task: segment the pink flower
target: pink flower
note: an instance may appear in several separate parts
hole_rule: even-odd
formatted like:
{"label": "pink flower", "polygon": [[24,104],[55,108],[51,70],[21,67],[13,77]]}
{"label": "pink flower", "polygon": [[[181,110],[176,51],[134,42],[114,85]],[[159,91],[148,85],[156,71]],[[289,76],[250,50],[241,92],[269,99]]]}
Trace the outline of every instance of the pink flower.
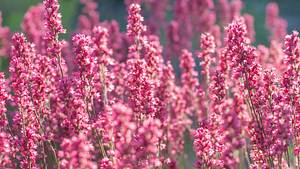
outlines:
{"label": "pink flower", "polygon": [[42,4],[38,4],[38,5],[31,7],[26,13],[23,20],[22,25],[22,29],[28,38],[28,40],[36,44],[36,49],[40,52],[44,54],[46,53],[46,45],[43,38],[45,38],[43,36],[45,33],[45,29],[44,16],[43,16],[45,11],[44,7]]}
{"label": "pink flower", "polygon": [[124,3],[125,1],[125,5],[129,6],[135,3],[136,4],[141,4],[143,0],[125,0]]}
{"label": "pink flower", "polygon": [[139,4],[131,4],[128,10],[127,27],[127,35],[129,38],[132,44],[131,45],[129,48],[129,52],[128,57],[131,58],[140,58],[141,56],[140,51],[142,50],[143,46],[143,45],[147,43],[147,37],[145,36],[144,35],[146,31],[147,27],[143,25],[144,18],[141,15],[141,8]]}
{"label": "pink flower", "polygon": [[6,102],[9,97],[9,96],[6,90],[5,78],[4,73],[1,72],[0,75],[0,128],[1,128],[0,130],[6,130],[6,128],[8,124],[8,120],[6,116],[7,116],[6,113],[7,109],[6,108]]}
{"label": "pink flower", "polygon": [[149,29],[147,30],[151,33],[150,34],[160,35],[160,29],[165,27],[166,25],[166,16],[168,9],[168,2],[167,0],[157,1],[149,0],[145,0],[145,5],[150,8],[149,11],[151,14],[150,18],[147,19],[146,22]]}
{"label": "pink flower", "polygon": [[93,29],[93,37],[92,37],[94,44],[95,42],[96,48],[95,55],[97,56],[99,64],[110,65],[112,64],[112,59],[109,57],[113,54],[111,49],[108,46],[109,36],[108,32],[109,33],[107,29],[103,27],[99,26]]}
{"label": "pink flower", "polygon": [[209,81],[210,75],[210,67],[212,63],[215,59],[213,55],[213,54],[215,51],[216,46],[215,42],[214,37],[209,34],[203,34],[201,35],[200,44],[201,52],[197,55],[200,60],[201,58],[200,65],[202,70],[201,73],[204,77],[206,81],[207,86]]}
{"label": "pink flower", "polygon": [[156,113],[157,109],[157,98],[155,97],[154,88],[155,90],[153,83],[154,83],[150,76],[150,75],[147,71],[147,65],[145,61],[140,59],[134,60],[135,59],[131,59],[127,61],[129,71],[127,77],[126,76],[127,85],[129,89],[129,100],[130,105],[135,113],[136,113],[137,118],[141,118],[142,114],[152,116]]}
{"label": "pink flower", "polygon": [[6,132],[2,132],[1,130],[0,135],[0,149],[2,156],[0,160],[0,167],[3,168],[15,168],[16,166],[13,161],[14,154],[12,140],[11,136],[9,136]]}
{"label": "pink flower", "polygon": [[97,10],[98,6],[96,2],[93,1],[95,0],[82,0],[80,1],[84,6],[84,7],[81,12],[81,14],[78,19],[78,26],[77,31],[80,33],[87,35],[91,35],[93,28],[99,25],[100,23],[99,15],[100,17],[100,15],[98,11]]}
{"label": "pink flower", "polygon": [[74,52],[76,55],[76,60],[78,64],[80,74],[81,74],[82,81],[87,85],[91,87],[94,77],[94,70],[96,66],[96,59],[93,55],[94,48],[92,45],[92,40],[90,36],[86,36],[82,34],[76,34],[72,39],[74,48]]}
{"label": "pink flower", "polygon": [[211,125],[205,122],[195,131],[194,136],[194,142],[193,144],[197,159],[195,163],[195,166],[200,168],[203,167],[211,167],[215,168],[222,167],[222,161],[218,159],[216,155],[219,151],[217,147],[219,143],[218,142],[218,135],[214,129]]}
{"label": "pink flower", "polygon": [[254,23],[254,19],[252,15],[248,14],[244,14],[243,16],[245,20],[245,24],[247,28],[247,36],[252,42],[255,41],[255,32]]}
{"label": "pink flower", "polygon": [[12,157],[14,156],[14,152],[13,151],[14,149],[12,143],[12,136],[8,134],[9,129],[10,131],[8,119],[6,114],[7,112],[6,106],[6,102],[9,97],[9,96],[6,90],[5,78],[3,73],[1,71],[0,76],[0,151],[2,152],[2,156],[0,160],[0,167],[3,168],[11,168],[15,167]]}
{"label": "pink flower", "polygon": [[287,95],[284,97],[285,101],[284,101],[286,105],[291,105],[291,111],[293,115],[293,120],[292,122],[294,127],[293,129],[295,134],[294,135],[297,147],[295,148],[298,149],[299,145],[299,141],[298,130],[300,115],[299,117],[298,111],[300,110],[300,106],[299,99],[300,98],[299,91],[300,74],[299,70],[300,64],[300,48],[299,41],[298,32],[294,31],[291,35],[287,35],[285,39],[285,44],[284,42],[285,47],[284,52],[285,56],[284,63],[285,63],[287,67],[282,76],[282,81],[281,83],[283,92]]}
{"label": "pink flower", "polygon": [[37,145],[40,138],[41,140],[41,136],[39,132],[40,126],[36,115],[37,113],[35,109],[34,104],[32,101],[33,96],[31,90],[32,78],[32,74],[34,71],[34,67],[33,60],[36,56],[36,54],[32,44],[28,43],[25,38],[23,34],[16,33],[12,39],[13,44],[11,52],[11,66],[10,64],[11,80],[12,84],[11,85],[14,92],[13,100],[16,105],[18,109],[18,113],[14,119],[21,118],[20,121],[15,121],[15,126],[19,127],[20,133],[18,140],[18,151],[20,151],[20,159],[22,168],[31,168],[36,166],[37,155]]}
{"label": "pink flower", "polygon": [[3,21],[2,14],[0,11],[0,37],[1,45],[0,52],[0,56],[8,56],[9,54],[10,41],[9,40],[11,35],[10,34],[10,29],[8,27],[4,27],[3,25]]}
{"label": "pink flower", "polygon": [[242,1],[240,0],[233,0],[234,1],[231,1],[230,5],[231,9],[230,10],[231,14],[231,18],[230,22],[231,21],[235,20],[241,16],[241,11],[244,5]]}
{"label": "pink flower", "polygon": [[108,93],[111,88],[113,88],[113,84],[111,83],[112,79],[113,75],[114,76],[112,72],[108,72],[108,68],[111,68],[114,64],[114,60],[112,57],[112,49],[109,48],[108,43],[108,38],[109,34],[107,29],[100,26],[93,28],[93,35],[92,39],[95,45],[93,53],[93,57],[95,57],[96,61],[95,69],[96,73],[95,81],[95,87],[99,95],[101,95],[101,101],[103,105],[102,104],[103,107],[107,106],[108,102]]}
{"label": "pink flower", "polygon": [[69,139],[64,139],[61,144],[61,151],[59,151],[58,155],[60,159],[60,167],[63,169],[68,169],[75,168],[82,169],[84,168],[95,169],[97,168],[96,164],[93,160],[94,156],[93,158],[92,151],[93,153],[94,149],[93,145],[86,140],[86,136],[81,134],[78,136],[74,136]]}
{"label": "pink flower", "polygon": [[[144,169],[181,167],[181,157],[191,157],[185,152],[188,139],[192,139],[195,156],[195,168],[237,168],[244,164],[252,168],[280,168],[299,167],[299,161],[300,143],[300,101],[300,53],[298,32],[285,36],[287,23],[279,16],[278,6],[272,3],[267,6],[266,25],[271,32],[270,45],[254,47],[251,44],[255,37],[252,15],[241,13],[244,3],[240,0],[219,0],[216,8],[213,0],[178,0],[171,4],[166,0],[125,0],[128,12],[126,32],[122,32],[117,21],[100,21],[96,0],[81,0],[83,8],[70,43],[60,39],[60,34],[65,33],[62,23],[58,0],[44,0],[43,6],[39,5],[30,8],[24,17],[22,28],[25,34],[15,33],[10,41],[10,30],[3,26],[0,18],[0,39],[1,43],[0,56],[10,51],[9,79],[5,80],[4,73],[0,73],[0,168],[14,168],[35,169],[39,168],[86,169],[116,169],[133,168]],[[192,51],[198,44],[199,51],[194,59]],[[64,58],[69,58],[68,65],[72,68],[67,71]],[[166,22],[165,14],[170,14],[170,22]],[[232,22],[223,31],[222,26]],[[145,18],[141,15],[145,9]],[[149,30],[144,26],[149,24]]]}
{"label": "pink flower", "polygon": [[279,9],[277,4],[273,2],[271,3],[269,3],[266,7],[266,24],[267,30],[268,28],[271,34],[270,39],[270,40],[281,41],[283,40],[287,30],[287,21],[280,17],[279,14]]}
{"label": "pink flower", "polygon": [[178,55],[182,47],[181,45],[182,41],[181,37],[180,39],[179,23],[177,21],[173,20],[172,22],[171,20],[166,29],[167,39],[166,54],[168,59],[173,58]]}
{"label": "pink flower", "polygon": [[46,27],[45,34],[45,42],[47,46],[47,54],[51,61],[49,66],[53,67],[53,74],[54,74],[51,80],[52,80],[58,76],[62,77],[64,74],[65,64],[64,60],[61,55],[62,47],[63,49],[64,41],[57,40],[60,33],[65,33],[65,29],[63,28],[61,19],[61,15],[59,12],[59,5],[58,0],[44,0],[43,2],[45,10],[45,29]]}
{"label": "pink flower", "polygon": [[128,9],[128,17],[127,22],[128,20],[127,29],[127,36],[131,38],[134,41],[139,41],[139,38],[141,38],[146,30],[146,28],[143,24],[144,19],[141,15],[141,8],[139,4],[131,4]]}
{"label": "pink flower", "polygon": [[60,33],[65,33],[65,31],[62,25],[61,20],[61,15],[59,12],[59,5],[58,0],[44,0],[44,2],[43,3],[46,11],[45,16],[46,23],[45,24],[46,27],[48,32],[48,36],[49,40],[56,40],[50,38],[56,38],[55,36],[59,34]]}
{"label": "pink flower", "polygon": [[187,100],[188,105],[187,109],[187,113],[191,115],[192,114],[194,109],[195,109],[195,100],[196,96],[195,94],[199,85],[198,78],[198,74],[195,69],[195,67],[196,65],[191,53],[189,52],[186,49],[182,51],[180,62],[181,74],[181,79],[182,89],[181,89],[184,94],[184,99]]}
{"label": "pink flower", "polygon": [[219,0],[217,6],[217,11],[218,11],[221,22],[223,25],[227,25],[231,20],[230,5],[228,1],[229,0]]}

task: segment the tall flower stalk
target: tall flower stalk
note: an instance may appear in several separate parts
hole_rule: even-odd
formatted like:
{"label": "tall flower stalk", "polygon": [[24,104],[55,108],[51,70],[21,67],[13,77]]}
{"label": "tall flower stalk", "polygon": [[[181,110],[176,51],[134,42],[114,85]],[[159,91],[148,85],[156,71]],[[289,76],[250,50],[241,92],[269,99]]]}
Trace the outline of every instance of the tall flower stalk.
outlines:
{"label": "tall flower stalk", "polygon": [[0,168],[15,168],[34,169],[38,168],[87,169],[145,169],[208,168],[298,168],[300,161],[300,138],[299,134],[300,116],[299,88],[300,80],[300,45],[298,31],[293,31],[290,35],[286,35],[287,22],[279,16],[279,8],[274,2],[266,6],[266,27],[270,31],[269,44],[256,46],[252,44],[255,39],[254,19],[252,15],[241,12],[244,4],[241,0],[177,0],[173,3],[163,0],[159,1],[147,0],[128,0],[124,2],[128,11],[126,31],[122,32],[121,27],[116,20],[104,21],[97,10],[98,2],[91,0],[80,0],[84,7],[79,16],[77,28],[71,34],[71,38],[62,39],[60,35],[65,33],[60,12],[59,0],[44,0],[42,4],[31,7],[26,13],[21,26],[24,33],[11,34],[0,18],[0,56],[9,55],[9,73],[0,73]]}

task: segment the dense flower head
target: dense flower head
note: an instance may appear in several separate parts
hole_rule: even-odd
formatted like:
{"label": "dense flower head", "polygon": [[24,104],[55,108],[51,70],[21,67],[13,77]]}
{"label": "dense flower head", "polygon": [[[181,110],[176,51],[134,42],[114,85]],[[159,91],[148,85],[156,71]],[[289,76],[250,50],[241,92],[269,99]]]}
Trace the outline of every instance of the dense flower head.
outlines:
{"label": "dense flower head", "polygon": [[149,39],[148,44],[147,42],[144,46],[145,50],[145,57],[147,64],[149,68],[149,71],[154,72],[152,73],[156,75],[154,76],[159,76],[161,70],[161,66],[163,63],[162,47],[159,41],[158,37],[154,36],[150,36]]}
{"label": "dense flower head", "polygon": [[11,157],[13,155],[12,140],[10,135],[6,133],[8,129],[9,122],[6,113],[7,109],[6,108],[6,100],[7,100],[9,96],[6,90],[5,85],[5,77],[3,73],[1,73],[0,76],[0,150],[2,153],[2,157],[0,161],[0,167],[5,168],[13,167],[14,166],[11,160],[12,160]]}
{"label": "dense flower head", "polygon": [[245,22],[247,29],[247,37],[253,42],[255,40],[255,36],[254,21],[254,17],[252,15],[247,14],[243,15],[243,16],[245,20]]}
{"label": "dense flower head", "polygon": [[24,17],[22,24],[22,29],[25,33],[29,41],[34,42],[37,46],[37,50],[38,48],[41,52],[45,53],[44,48],[45,45],[43,41],[43,37],[45,28],[44,21],[44,7],[42,4],[38,4],[38,5],[31,7],[27,12]]}
{"label": "dense flower head", "polygon": [[277,4],[275,3],[269,3],[266,7],[267,14],[266,18],[267,22],[266,23],[267,27],[271,27],[275,25],[276,24],[276,20],[279,14],[279,8]]}
{"label": "dense flower head", "polygon": [[99,61],[102,63],[106,65],[110,62],[107,57],[112,55],[112,50],[108,48],[108,30],[105,28],[100,26],[93,28],[93,40],[96,45],[98,49],[98,53]]}
{"label": "dense flower head", "polygon": [[221,111],[219,110],[213,110],[218,107],[216,106],[223,102],[224,97],[225,99],[226,93],[226,86],[225,77],[220,70],[216,70],[216,71],[212,76],[211,82],[209,86],[211,103],[212,105],[212,111]]}
{"label": "dense flower head", "polygon": [[295,64],[297,70],[297,68],[299,63],[300,58],[299,43],[299,39],[298,34],[300,34],[296,31],[292,31],[294,32],[290,35],[287,35],[285,38],[285,44],[284,42],[285,47],[284,54],[286,54],[286,58],[285,60],[287,64],[291,64],[291,65]]}
{"label": "dense flower head", "polygon": [[277,4],[273,2],[270,2],[266,7],[266,26],[270,32],[271,33],[270,38],[272,40],[278,41],[282,41],[283,40],[285,35],[286,35],[287,24],[286,20],[285,20],[279,16],[279,8]]}
{"label": "dense flower head", "polygon": [[58,154],[61,159],[61,165],[60,167],[64,169],[79,168],[88,168],[93,169],[97,168],[95,162],[93,162],[93,158],[91,154],[94,148],[86,139],[87,138],[83,135],[78,135],[80,136],[73,136],[72,138],[68,139],[64,139],[62,143],[61,144],[62,150]]}
{"label": "dense flower head", "polygon": [[208,124],[207,125],[205,121],[195,132],[194,135],[194,141],[193,145],[195,150],[197,159],[196,164],[195,162],[196,167],[206,166],[207,167],[214,167],[219,168],[217,167],[222,167],[222,161],[216,158],[216,153],[219,151],[217,146],[219,144],[217,140],[218,140],[216,133],[214,132],[217,132],[210,127],[212,126]]}
{"label": "dense flower head", "polygon": [[128,13],[129,13],[128,16],[127,35],[131,38],[133,39],[143,35],[143,34],[146,30],[146,28],[143,24],[144,19],[141,15],[141,8],[139,4],[132,4],[129,6]]}
{"label": "dense flower head", "polygon": [[176,21],[172,21],[168,24],[167,29],[167,40],[168,45],[166,50],[167,54],[167,57],[170,58],[174,57],[174,55],[178,52],[180,52],[180,49],[183,47],[179,44],[183,41],[180,40],[179,27],[179,23]]}
{"label": "dense flower head", "polygon": [[61,41],[57,38],[59,38],[59,34],[64,33],[65,33],[65,29],[63,28],[61,19],[61,15],[59,12],[59,5],[58,0],[46,0],[44,1],[43,1],[45,13],[45,18],[44,20],[46,29],[44,35],[45,42],[47,46],[46,51],[49,58],[51,58],[51,63],[54,68],[54,72],[56,72],[56,75],[54,75],[54,77],[60,74],[60,76],[63,76],[63,69],[62,65],[64,64],[64,60],[61,56],[62,49],[64,45],[64,41]]}
{"label": "dense flower head", "polygon": [[16,100],[17,103],[18,101],[23,98],[21,97],[27,95],[28,98],[29,91],[28,90],[27,83],[30,79],[30,74],[33,67],[32,63],[33,55],[35,55],[34,51],[33,44],[27,43],[27,42],[23,34],[16,33],[13,37],[12,39],[13,43],[13,46],[11,52],[11,62],[10,71],[12,75],[12,88],[14,89]]}
{"label": "dense flower head", "polygon": [[10,67],[10,71],[12,75],[12,88],[14,92],[13,101],[18,107],[18,113],[15,117],[21,116],[20,124],[15,124],[19,126],[23,124],[27,124],[26,127],[20,128],[21,134],[18,141],[19,143],[18,147],[22,155],[21,160],[21,167],[28,168],[36,166],[37,154],[37,143],[41,136],[38,132],[39,127],[40,127],[37,121],[36,111],[33,105],[32,95],[30,86],[32,78],[31,73],[34,73],[33,64],[33,58],[35,58],[35,51],[33,45],[27,42],[23,34],[16,33],[13,37],[13,44],[11,52],[12,58],[12,63]]}
{"label": "dense flower head", "polygon": [[129,66],[129,73],[127,79],[130,95],[129,97],[130,99],[130,103],[135,112],[139,114],[144,114],[148,115],[153,116],[156,111],[157,99],[154,94],[154,90],[153,81],[150,77],[148,73],[146,72],[147,68],[146,62],[143,60],[129,60],[128,64]]}
{"label": "dense flower head", "polygon": [[88,116],[87,104],[84,99],[84,92],[87,92],[81,88],[83,85],[78,74],[74,74],[72,78],[71,76],[70,78],[65,80],[65,90],[65,99],[65,106],[70,108],[67,108],[69,109],[64,108],[62,113],[64,113],[63,121],[62,121],[60,125],[62,126],[65,131],[66,136],[67,135],[73,135],[74,133],[83,132],[81,131],[85,132],[87,131],[89,127],[88,122],[89,121]]}
{"label": "dense flower head", "polygon": [[9,73],[0,72],[0,168],[16,168],[33,169],[44,168],[81,169],[120,169],[193,168],[276,168],[299,168],[300,140],[300,52],[299,34],[296,30],[286,36],[286,21],[279,16],[279,9],[276,3],[268,4],[266,10],[266,25],[270,33],[269,43],[261,45],[259,41],[252,43],[255,39],[254,17],[241,11],[245,4],[240,0],[176,0],[173,4],[166,0],[127,0],[123,2],[128,13],[126,30],[122,31],[121,23],[115,20],[99,20],[98,3],[94,0],[81,0],[82,9],[73,32],[69,36],[58,37],[67,31],[63,28],[59,0],[44,0],[42,4],[31,7],[26,13],[21,26],[24,33],[15,33],[10,39],[10,30],[2,25],[2,18],[0,18],[0,56],[9,54]]}
{"label": "dense flower head", "polygon": [[1,43],[0,50],[0,56],[7,56],[9,53],[9,47],[10,43],[8,39],[10,38],[10,29],[8,27],[4,27],[3,25],[3,21],[2,14],[0,11],[0,39]]}
{"label": "dense flower head", "polygon": [[74,53],[76,53],[76,60],[78,64],[79,70],[83,78],[82,80],[86,82],[84,83],[90,83],[92,78],[93,78],[93,71],[96,63],[96,59],[93,55],[93,51],[94,49],[92,45],[92,40],[90,36],[86,36],[82,34],[76,34],[72,39],[74,47]]}
{"label": "dense flower head", "polygon": [[187,50],[182,50],[181,61],[180,66],[182,70],[182,76],[181,74],[182,84],[191,89],[193,89],[198,85],[197,74],[197,73],[194,68],[195,68],[196,65],[191,53]]}
{"label": "dense flower head", "polygon": [[100,15],[98,11],[97,10],[98,6],[96,2],[92,0],[82,0],[80,2],[84,5],[84,9],[83,7],[81,14],[78,18],[78,22],[77,31],[84,34],[89,35],[92,33],[93,28],[99,25],[100,23],[99,19]]}
{"label": "dense flower head", "polygon": [[8,134],[4,132],[0,132],[0,149],[2,156],[0,162],[0,167],[3,168],[11,168],[15,167],[11,158],[13,155],[13,150],[12,146],[13,146],[11,143],[11,139]]}
{"label": "dense flower head", "polygon": [[[226,28],[227,34],[227,56],[231,61],[231,65],[230,65],[233,72],[233,77],[237,79],[242,77],[244,73],[249,73],[249,76],[243,77],[247,81],[246,86],[251,88],[255,86],[255,79],[257,78],[253,77],[259,72],[260,66],[256,63],[257,55],[256,50],[254,47],[250,46],[250,41],[248,37],[247,39],[247,33],[246,26],[243,21],[244,20],[235,20]],[[248,72],[250,71],[254,73],[255,74],[252,74]]]}
{"label": "dense flower head", "polygon": [[[244,139],[242,134],[243,134],[245,122],[242,115],[245,111],[245,105],[242,98],[241,98],[237,95],[235,96],[234,96],[233,100],[227,100],[221,107],[222,120],[220,124],[223,132],[222,142],[224,145],[224,147],[222,151],[220,159],[224,165],[225,168],[229,168],[237,166],[239,162],[238,158],[234,156],[234,151],[241,149],[245,144],[245,139]],[[225,109],[229,107],[231,107],[231,109]]]}
{"label": "dense flower head", "polygon": [[231,16],[231,20],[234,20],[238,18],[239,16],[240,18],[240,14],[242,7],[243,9],[244,3],[240,0],[232,0],[230,6],[231,4],[231,11],[230,9]]}
{"label": "dense flower head", "polygon": [[212,54],[216,51],[215,50],[216,46],[215,41],[213,36],[209,34],[202,34],[201,36],[200,43],[200,47],[202,51],[200,52],[199,52],[198,56],[201,60],[201,61],[200,65],[202,70],[202,75],[207,76],[205,77],[209,78],[209,70],[212,63],[210,63],[214,61],[214,58]]}
{"label": "dense flower head", "polygon": [[243,19],[237,19],[239,20],[235,20],[231,23],[229,25],[226,29],[227,33],[227,37],[226,37],[228,42],[227,43],[230,48],[232,48],[236,49],[235,45],[237,47],[245,44],[249,44],[250,43],[249,40],[246,35],[247,35],[247,29]]}
{"label": "dense flower head", "polygon": [[184,49],[182,52],[180,60],[181,76],[182,91],[184,95],[183,97],[187,100],[188,105],[187,106],[187,110],[186,110],[188,114],[192,114],[195,107],[196,97],[196,92],[199,85],[198,78],[198,73],[195,69],[196,65],[193,57],[192,56],[192,52],[191,54],[188,50]]}
{"label": "dense flower head", "polygon": [[6,125],[8,125],[8,120],[6,116],[6,110],[7,112],[6,105],[6,100],[7,100],[9,96],[6,90],[5,83],[5,77],[3,73],[0,73],[0,124],[1,130],[5,129]]}
{"label": "dense flower head", "polygon": [[[299,117],[298,113],[299,109],[299,84],[299,56],[300,58],[299,49],[299,41],[298,32],[296,31],[292,31],[294,32],[290,35],[285,36],[284,47],[284,62],[286,66],[286,67],[282,76],[281,83],[283,92],[287,94],[289,96],[283,97],[283,99],[285,104],[291,105],[293,106],[289,107],[288,111],[292,112],[294,120],[293,118],[292,122],[293,126],[294,126],[291,130],[295,132],[294,136],[297,143],[299,142],[298,129],[299,123],[298,121]],[[294,153],[298,155],[299,151],[299,146],[297,146],[294,151]]]}
{"label": "dense flower head", "polygon": [[230,5],[228,1],[229,0],[219,0],[217,6],[217,10],[219,11],[220,15],[220,19],[223,25],[225,25],[229,23],[230,21]]}
{"label": "dense flower head", "polygon": [[54,36],[60,33],[64,33],[65,31],[65,30],[62,25],[61,20],[61,13],[60,15],[59,10],[60,4],[59,6],[58,0],[46,0],[42,3],[44,3],[45,11],[46,9],[45,16],[46,23],[45,25],[47,29],[49,32],[50,36]]}
{"label": "dense flower head", "polygon": [[[297,89],[297,84],[299,81],[299,67],[300,63],[299,42],[298,32],[294,31],[291,35],[286,35],[284,46],[285,44],[285,50],[283,51],[285,55],[284,62],[287,66],[286,70],[283,74],[282,85],[286,93],[289,93],[291,97],[290,97],[292,102],[296,99],[298,98]],[[290,100],[289,97],[288,100]]]}

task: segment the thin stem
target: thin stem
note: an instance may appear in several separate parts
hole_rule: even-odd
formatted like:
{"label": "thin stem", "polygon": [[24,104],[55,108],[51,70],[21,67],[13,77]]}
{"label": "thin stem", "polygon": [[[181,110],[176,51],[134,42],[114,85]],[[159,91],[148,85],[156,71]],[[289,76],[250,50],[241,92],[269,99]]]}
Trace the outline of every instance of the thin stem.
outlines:
{"label": "thin stem", "polygon": [[100,64],[99,67],[99,72],[100,70],[99,77],[101,85],[102,93],[102,98],[103,106],[105,107],[108,103],[107,92],[106,81],[105,70],[105,66],[102,64]]}
{"label": "thin stem", "polygon": [[58,57],[58,65],[61,76],[62,79],[64,76],[63,69],[61,63],[62,65],[61,59],[62,61],[61,56],[62,55],[58,55],[57,59]]}
{"label": "thin stem", "polygon": [[[58,63],[59,71],[61,75],[61,79],[62,77],[63,79],[64,75],[62,67],[62,63],[61,60],[62,62],[61,53],[56,53],[57,56],[55,57],[58,59]],[[55,37],[55,41],[58,42],[59,41],[58,38],[58,33]]]}
{"label": "thin stem", "polygon": [[[42,124],[41,121],[42,119],[43,121],[42,117],[40,117],[37,113],[37,111],[34,111],[34,113],[36,121],[39,125],[39,133],[43,136],[45,136],[45,129],[44,129]],[[58,159],[56,155],[56,152],[53,146],[49,140],[45,140],[48,142],[54,156],[56,164],[57,164],[57,168],[59,169],[60,167],[59,168],[59,163]],[[32,106],[35,106],[34,103],[32,91],[32,83],[30,82],[28,87],[29,89],[30,97],[32,104]],[[40,113],[41,111],[41,107],[39,107]],[[44,143],[42,143],[43,145],[43,149],[44,147]]]}
{"label": "thin stem", "polygon": [[[92,117],[92,115],[90,111],[89,112],[89,108],[88,106],[90,102],[92,102],[91,89],[91,88],[88,84],[86,87],[85,85],[86,95],[85,94],[84,99],[86,106],[86,111],[88,114],[90,120]],[[103,145],[101,137],[98,131],[98,130],[93,128],[92,131],[96,136],[96,138],[98,145],[100,148],[100,153],[101,153],[103,157],[108,157],[106,153],[105,149]],[[87,79],[83,76],[81,76],[81,77],[83,81],[87,81]],[[91,103],[92,104],[93,106],[93,103]],[[91,80],[90,78],[89,80]]]}
{"label": "thin stem", "polygon": [[48,168],[47,165],[46,155],[45,151],[45,147],[44,143],[42,143],[42,147],[43,161],[43,167],[46,169]]}
{"label": "thin stem", "polygon": [[[24,115],[22,109],[22,108],[19,104],[19,111],[21,115],[22,122],[21,126],[22,124],[22,128],[23,132],[26,133],[26,132],[25,123]],[[29,169],[33,168],[31,166],[31,162],[29,153],[27,151],[27,157],[26,157],[28,161],[28,163]],[[28,139],[26,135],[27,134],[25,134],[24,138],[25,136],[25,145],[29,144],[28,143]]]}

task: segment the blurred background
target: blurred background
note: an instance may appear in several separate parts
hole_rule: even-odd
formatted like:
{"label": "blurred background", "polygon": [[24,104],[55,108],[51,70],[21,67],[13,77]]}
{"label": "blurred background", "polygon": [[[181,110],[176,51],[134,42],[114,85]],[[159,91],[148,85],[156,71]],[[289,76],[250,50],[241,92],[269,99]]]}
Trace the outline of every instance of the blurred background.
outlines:
{"label": "blurred background", "polygon": [[[264,22],[265,18],[265,7],[268,2],[275,2],[279,4],[280,10],[280,15],[288,21],[288,31],[291,32],[292,30],[300,28],[300,9],[299,11],[300,1],[298,0],[242,0],[245,4],[243,12],[249,13],[254,16],[255,20],[256,38],[256,44],[261,43],[266,44],[268,35],[265,26]],[[3,14],[3,21],[5,26],[9,26],[12,31],[20,31],[20,24],[26,11],[30,8],[29,7],[38,3],[42,2],[42,0],[0,0],[0,10]],[[122,30],[125,30],[126,24],[126,18],[127,14],[125,6],[123,0],[97,0],[100,13],[100,20],[109,20],[113,19],[117,20],[120,24]],[[82,6],[78,0],[60,0],[61,6],[61,10],[63,17],[63,24],[66,29],[70,32],[76,27],[77,17],[82,8]]]}
{"label": "blurred background", "polygon": [[[265,10],[266,4],[270,2],[274,2],[278,3],[280,10],[280,16],[288,21],[288,30],[289,34],[292,30],[296,30],[300,31],[300,0],[272,0],[274,1],[266,0],[243,0],[245,5],[242,13],[248,13],[254,16],[255,20],[256,41],[255,44],[267,44],[268,40],[268,33],[265,27]],[[21,31],[20,23],[22,22],[24,15],[31,5],[35,5],[42,2],[42,0],[0,0],[0,11],[2,11],[3,25],[10,27],[11,31],[14,32]],[[124,4],[123,0],[97,0],[98,4],[98,10],[100,13],[100,21],[116,19],[120,25],[122,31],[125,31],[126,27],[126,21],[127,15],[126,8]],[[62,36],[66,38],[71,35],[69,33],[76,28],[77,19],[83,6],[78,0],[60,0],[62,17],[64,26],[67,30],[67,34]],[[181,162],[185,165],[181,168],[192,168],[192,162],[190,162],[194,160],[192,145],[192,141],[187,138],[185,147],[185,151],[188,152],[190,161]],[[7,69],[7,60],[1,59],[0,68],[1,71]],[[169,0],[174,1],[176,0]]]}

